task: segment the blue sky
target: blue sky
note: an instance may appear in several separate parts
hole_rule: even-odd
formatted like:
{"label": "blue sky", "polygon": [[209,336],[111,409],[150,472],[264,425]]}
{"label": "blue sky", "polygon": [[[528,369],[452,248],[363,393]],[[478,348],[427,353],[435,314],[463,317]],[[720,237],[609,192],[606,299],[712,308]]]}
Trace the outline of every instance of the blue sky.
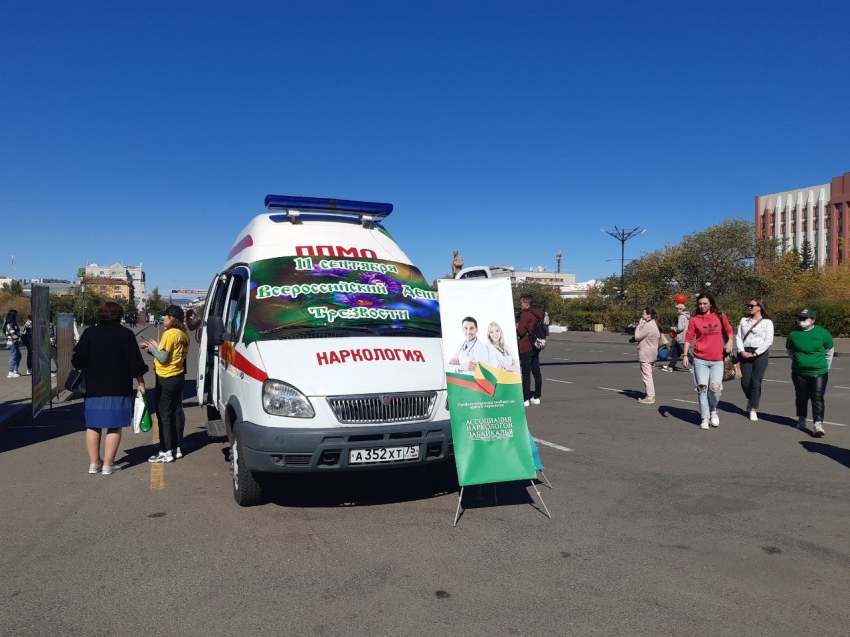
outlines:
{"label": "blue sky", "polygon": [[636,257],[728,217],[753,218],[754,196],[822,183],[849,170],[847,2],[449,2],[180,2],[32,2],[0,0],[0,275],[11,275],[11,254],[17,257],[17,278],[71,278],[85,262],[143,264],[150,288],[206,288],[242,227],[263,208],[268,193],[392,202],[396,209],[385,225],[429,280],[447,273],[454,248],[469,265],[555,266],[555,253],[564,252],[562,268],[585,280],[619,271],[619,244],[599,229],[643,227],[648,231],[627,244],[626,257]]}

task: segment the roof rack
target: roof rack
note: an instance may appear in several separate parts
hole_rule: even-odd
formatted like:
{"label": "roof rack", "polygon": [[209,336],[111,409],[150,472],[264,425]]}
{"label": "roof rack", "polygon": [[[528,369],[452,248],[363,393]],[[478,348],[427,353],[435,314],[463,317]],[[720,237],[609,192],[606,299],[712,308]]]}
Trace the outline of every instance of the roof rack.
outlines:
{"label": "roof rack", "polygon": [[365,226],[371,222],[381,220],[390,215],[393,210],[393,205],[388,203],[379,203],[327,198],[302,197],[278,195],[268,195],[265,199],[265,207],[270,210],[279,210],[294,223],[298,223],[302,212],[318,213],[319,216],[328,215],[340,215],[348,217],[357,217],[361,223]]}

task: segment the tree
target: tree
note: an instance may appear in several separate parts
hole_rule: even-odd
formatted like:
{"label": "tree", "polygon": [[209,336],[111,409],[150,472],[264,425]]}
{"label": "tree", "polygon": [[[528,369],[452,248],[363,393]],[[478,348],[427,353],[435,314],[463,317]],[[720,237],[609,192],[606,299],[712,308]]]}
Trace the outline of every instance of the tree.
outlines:
{"label": "tree", "polygon": [[127,321],[131,323],[134,323],[138,321],[138,310],[135,295],[135,287],[131,281],[129,285],[129,298],[126,305],[124,314]]}
{"label": "tree", "polygon": [[167,303],[162,297],[159,291],[158,287],[154,288],[149,296],[146,307],[147,313],[152,314],[156,317],[162,316],[167,307]]}
{"label": "tree", "polygon": [[23,296],[23,287],[21,282],[16,280],[12,280],[11,283],[4,283],[1,289],[4,293],[8,293],[10,297],[11,296]]}
{"label": "tree", "polygon": [[801,247],[799,254],[800,254],[800,263],[799,268],[801,272],[809,271],[815,268],[817,264],[812,245],[807,236],[803,241]]}

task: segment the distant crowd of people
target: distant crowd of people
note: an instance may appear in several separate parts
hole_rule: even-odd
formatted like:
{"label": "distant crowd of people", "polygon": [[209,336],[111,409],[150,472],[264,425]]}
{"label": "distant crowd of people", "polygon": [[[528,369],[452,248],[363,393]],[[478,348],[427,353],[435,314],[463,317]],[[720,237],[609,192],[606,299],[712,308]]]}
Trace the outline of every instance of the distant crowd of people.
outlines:
{"label": "distant crowd of people", "polygon": [[[764,299],[755,297],[746,304],[747,312],[735,331],[724,313],[718,310],[715,300],[710,294],[700,294],[697,298],[694,316],[687,313],[685,304],[676,304],[677,322],[670,329],[670,362],[660,368],[669,373],[679,369],[676,364],[681,359],[683,371],[691,371],[698,396],[702,430],[719,426],[720,420],[717,408],[722,392],[724,379],[739,378],[747,402],[745,410],[750,420],[757,421],[761,402],[762,384],[769,360],[769,351],[774,339],[774,327]],[[811,402],[814,436],[824,436],[825,393],[834,352],[834,341],[829,332],[817,324],[817,312],[811,309],[802,309],[797,315],[799,323],[786,339],[785,348],[792,365],[792,381],[795,388],[797,428],[806,429],[808,406]],[[644,404],[655,404],[653,371],[665,339],[655,308],[645,308],[632,340],[638,342],[638,356],[646,395],[637,402]],[[733,357],[733,347],[738,353]]]}

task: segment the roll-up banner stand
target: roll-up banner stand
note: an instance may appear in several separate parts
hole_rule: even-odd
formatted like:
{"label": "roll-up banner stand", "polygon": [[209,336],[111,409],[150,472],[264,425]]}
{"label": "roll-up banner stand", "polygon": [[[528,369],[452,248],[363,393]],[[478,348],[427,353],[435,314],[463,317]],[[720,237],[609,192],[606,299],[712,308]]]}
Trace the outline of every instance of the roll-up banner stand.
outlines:
{"label": "roll-up banner stand", "polygon": [[506,279],[476,279],[472,280],[438,280],[444,361],[456,467],[461,488],[454,523],[459,519],[465,487],[516,480],[530,480],[547,516],[551,517],[536,485],[537,472],[543,466],[535,463],[536,448],[528,430],[525,412],[510,281]]}

